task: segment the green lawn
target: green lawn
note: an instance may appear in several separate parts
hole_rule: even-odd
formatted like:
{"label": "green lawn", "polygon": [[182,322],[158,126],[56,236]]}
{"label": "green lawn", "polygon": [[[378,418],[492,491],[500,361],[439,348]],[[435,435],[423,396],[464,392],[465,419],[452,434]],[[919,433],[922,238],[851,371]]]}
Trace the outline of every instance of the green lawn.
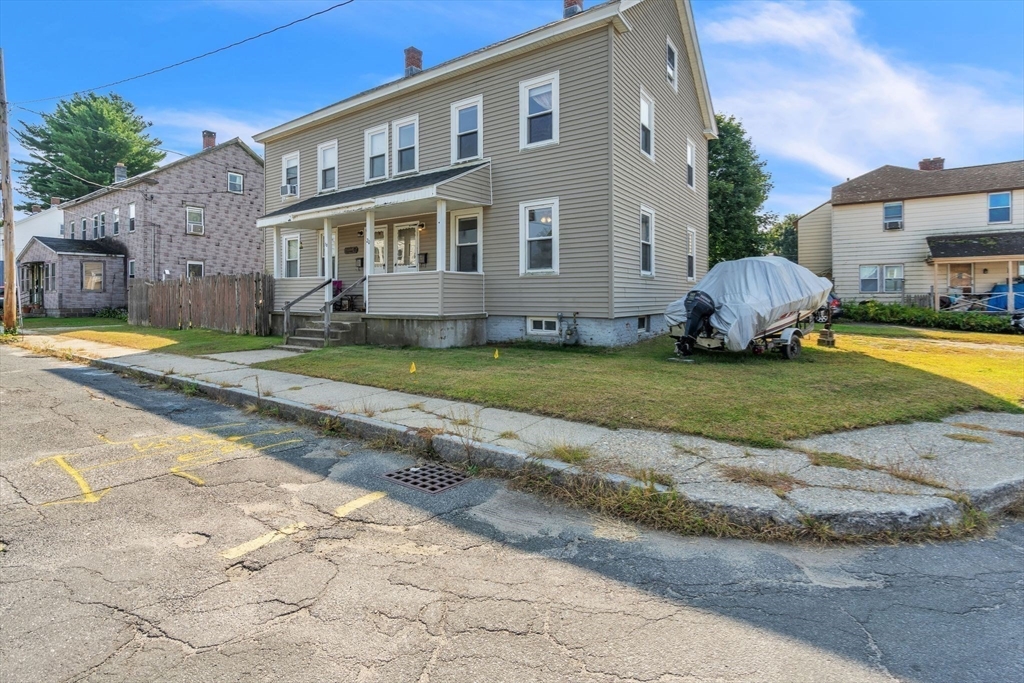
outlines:
{"label": "green lawn", "polygon": [[854,334],[864,336],[899,338],[910,338],[926,340],[1014,346],[1024,349],[1024,336],[1016,334],[1003,334],[911,327],[865,323],[835,323],[834,328],[837,333]]}
{"label": "green lawn", "polygon": [[237,335],[204,329],[170,330],[142,327],[134,327],[123,324],[102,329],[72,330],[61,333],[57,336],[101,342],[137,349],[188,356],[193,356],[217,353],[266,349],[282,343],[281,337],[261,337],[245,335]]}
{"label": "green lawn", "polygon": [[[648,428],[700,435],[744,443],[777,446],[784,440],[849,428],[914,420],[936,419],[970,409],[1019,412],[1024,401],[1024,349],[1014,337],[942,331],[945,344],[895,331],[889,337],[849,332],[837,325],[837,349],[816,348],[813,335],[805,341],[805,352],[797,361],[785,361],[777,354],[699,354],[691,363],[669,362],[673,340],[663,337],[623,349],[566,348],[520,345],[493,347],[435,350],[374,347],[335,347],[266,363],[260,367],[554,416],[612,427]],[[978,348],[978,343],[993,344],[992,348]]]}
{"label": "green lawn", "polygon": [[38,318],[24,318],[23,323],[23,328],[31,330],[53,328],[82,327],[96,327],[119,326],[125,325],[124,321],[114,318],[84,317],[53,318],[47,317],[40,317]]}

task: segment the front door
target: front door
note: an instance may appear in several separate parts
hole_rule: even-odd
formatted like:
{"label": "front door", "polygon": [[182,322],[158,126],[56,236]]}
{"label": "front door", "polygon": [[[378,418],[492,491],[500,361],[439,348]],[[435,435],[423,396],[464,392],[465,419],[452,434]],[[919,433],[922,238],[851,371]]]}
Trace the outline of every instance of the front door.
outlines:
{"label": "front door", "polygon": [[968,294],[972,293],[973,277],[973,264],[968,263],[962,264],[949,264],[949,287],[960,289],[964,294]]}
{"label": "front door", "polygon": [[386,246],[386,227],[379,227],[374,230],[374,264],[373,273],[387,273],[386,255],[387,253]]}
{"label": "front door", "polygon": [[394,229],[394,272],[409,272],[418,270],[418,223],[408,223],[406,224],[395,224]]}

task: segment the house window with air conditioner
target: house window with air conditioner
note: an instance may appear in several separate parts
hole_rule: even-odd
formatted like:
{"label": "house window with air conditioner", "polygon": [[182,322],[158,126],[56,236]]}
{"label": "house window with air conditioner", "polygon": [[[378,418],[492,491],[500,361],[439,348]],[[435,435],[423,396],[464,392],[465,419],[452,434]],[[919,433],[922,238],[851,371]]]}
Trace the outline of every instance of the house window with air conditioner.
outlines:
{"label": "house window with air conditioner", "polygon": [[204,218],[204,209],[200,207],[186,207],[186,233],[193,235],[203,235],[205,231]]}
{"label": "house window with air conditioner", "polygon": [[319,144],[317,149],[318,165],[318,192],[332,191],[337,189],[337,140]]}
{"label": "house window with air conditioner", "polygon": [[282,178],[280,192],[281,198],[295,198],[299,196],[299,152],[294,152],[282,157]]}
{"label": "house window with air conditioner", "polygon": [[883,204],[883,230],[899,230],[903,229],[903,202],[891,202]]}

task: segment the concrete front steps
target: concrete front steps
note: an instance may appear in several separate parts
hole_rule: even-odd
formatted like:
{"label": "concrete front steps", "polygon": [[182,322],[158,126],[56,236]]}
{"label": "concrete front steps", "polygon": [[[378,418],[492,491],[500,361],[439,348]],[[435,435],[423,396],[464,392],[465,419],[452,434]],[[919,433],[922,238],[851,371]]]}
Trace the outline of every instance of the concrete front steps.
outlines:
{"label": "concrete front steps", "polygon": [[366,326],[359,313],[333,313],[326,338],[324,334],[324,322],[320,320],[307,322],[304,327],[298,328],[293,334],[286,337],[285,344],[277,347],[288,350],[306,350],[331,346],[366,344]]}

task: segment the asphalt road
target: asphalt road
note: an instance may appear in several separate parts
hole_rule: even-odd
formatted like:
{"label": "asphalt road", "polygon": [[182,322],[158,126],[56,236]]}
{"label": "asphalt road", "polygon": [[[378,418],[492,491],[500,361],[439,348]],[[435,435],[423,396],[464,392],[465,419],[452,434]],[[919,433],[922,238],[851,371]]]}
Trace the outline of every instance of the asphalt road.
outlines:
{"label": "asphalt road", "polygon": [[1004,682],[1024,680],[1024,523],[1005,524],[994,536],[977,541],[916,546],[827,549],[675,537],[555,505],[508,489],[498,480],[476,479],[434,496],[397,486],[380,475],[415,463],[409,456],[373,450],[358,442],[323,437],[314,431],[10,347],[0,349],[0,677],[5,683],[69,681],[771,681],[851,681]]}

